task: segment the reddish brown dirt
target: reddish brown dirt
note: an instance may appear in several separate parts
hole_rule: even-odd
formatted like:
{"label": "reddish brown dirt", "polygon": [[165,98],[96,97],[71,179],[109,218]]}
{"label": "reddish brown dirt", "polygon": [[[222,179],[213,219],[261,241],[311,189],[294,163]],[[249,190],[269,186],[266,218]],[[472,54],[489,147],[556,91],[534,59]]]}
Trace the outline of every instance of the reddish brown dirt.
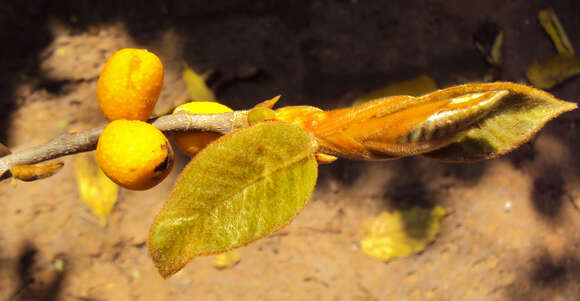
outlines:
{"label": "reddish brown dirt", "polygon": [[[321,167],[319,184],[308,206],[287,228],[239,250],[241,261],[231,269],[217,270],[212,256],[196,259],[168,281],[157,274],[148,254],[145,242],[150,222],[161,207],[186,160],[181,154],[171,175],[159,186],[145,193],[122,190],[108,226],[103,229],[78,196],[71,158],[64,158],[65,168],[52,178],[30,183],[0,182],[0,300],[578,300],[580,296],[580,161],[575,151],[580,148],[579,112],[570,112],[548,124],[533,141],[500,159],[470,164],[445,164],[417,157],[385,162],[357,162],[343,160]],[[441,87],[483,78],[489,68],[473,47],[472,35],[486,19],[496,23],[505,31],[504,66],[496,79],[524,82],[525,70],[535,57],[548,57],[556,52],[536,20],[537,11],[548,6],[542,1],[388,1],[335,1],[298,1],[292,4],[250,4],[235,0],[206,2],[199,1],[151,2],[147,7],[134,3],[71,1],[56,5],[46,1],[25,1],[0,4],[2,48],[0,140],[15,151],[38,145],[62,133],[105,124],[95,100],[96,79],[107,57],[120,47],[144,47],[160,55],[166,68],[166,83],[156,112],[165,112],[184,99],[185,88],[179,77],[183,62],[202,72],[214,71],[209,81],[223,103],[240,110],[282,92],[282,105],[310,104],[329,109],[349,104],[358,94],[425,72],[432,76]],[[437,204],[454,212],[443,221],[440,237],[420,254],[385,264],[365,255],[359,247],[361,220],[389,209]],[[551,2],[576,49],[580,52],[580,7],[573,0]],[[580,78],[569,80],[550,92],[563,99],[576,102],[580,94]],[[62,272],[55,269],[57,259],[65,262]]]}

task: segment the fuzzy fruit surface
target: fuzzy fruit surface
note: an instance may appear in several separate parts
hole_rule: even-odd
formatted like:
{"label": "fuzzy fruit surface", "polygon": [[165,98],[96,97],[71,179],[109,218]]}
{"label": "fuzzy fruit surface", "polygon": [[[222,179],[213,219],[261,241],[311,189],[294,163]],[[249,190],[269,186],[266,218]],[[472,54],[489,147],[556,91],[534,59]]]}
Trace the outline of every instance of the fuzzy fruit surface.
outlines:
{"label": "fuzzy fruit surface", "polygon": [[159,58],[154,54],[146,50],[142,49],[125,48],[118,51],[111,56],[107,61],[100,75],[97,86],[97,97],[99,105],[106,118],[111,121],[122,119],[146,121],[150,117],[161,92],[163,84],[164,73],[163,66]]}
{"label": "fuzzy fruit surface", "polygon": [[159,183],[167,176],[173,165],[174,155],[170,144],[164,134],[149,123],[133,120],[117,120],[112,122],[105,128],[98,141],[97,150],[97,161],[102,170],[112,181],[125,188],[133,190],[145,190],[153,187]]}

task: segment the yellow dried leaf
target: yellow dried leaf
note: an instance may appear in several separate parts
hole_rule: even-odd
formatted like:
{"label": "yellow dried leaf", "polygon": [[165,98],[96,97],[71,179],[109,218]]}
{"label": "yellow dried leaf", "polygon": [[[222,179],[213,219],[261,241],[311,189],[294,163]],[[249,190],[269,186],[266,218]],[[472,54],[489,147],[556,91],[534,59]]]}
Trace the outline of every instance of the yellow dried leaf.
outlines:
{"label": "yellow dried leaf", "polygon": [[386,97],[398,95],[421,96],[436,90],[437,86],[434,80],[430,76],[423,74],[405,81],[393,83],[381,89],[375,90],[356,99],[353,103],[353,105],[359,105],[365,102],[376,99]]}
{"label": "yellow dried leaf", "polygon": [[503,45],[503,33],[504,32],[500,31],[495,38],[493,43],[488,51],[483,44],[477,42],[475,43],[476,47],[485,58],[488,63],[494,66],[500,66],[502,63],[502,54],[501,50]]}
{"label": "yellow dried leaf", "polygon": [[474,42],[476,48],[482,55],[489,64],[496,67],[501,66],[502,62],[502,50],[504,34],[500,26],[492,21],[484,21],[478,28],[475,32],[473,36]]}
{"label": "yellow dried leaf", "polygon": [[574,56],[559,54],[558,55],[544,59],[535,59],[534,61],[527,71],[526,76],[531,83],[536,87],[544,89],[550,89],[556,85],[576,75],[580,74],[580,60]]}
{"label": "yellow dried leaf", "polygon": [[75,172],[78,190],[81,198],[96,216],[98,216],[103,227],[107,225],[107,219],[117,200],[118,192],[118,186],[105,175],[97,165],[94,153],[83,153],[75,156],[73,165]]}
{"label": "yellow dried leaf", "polygon": [[218,269],[223,269],[232,267],[237,264],[240,260],[240,255],[234,250],[227,252],[216,256],[214,263],[214,267]]}
{"label": "yellow dried leaf", "polygon": [[426,209],[418,207],[414,207],[408,210],[398,211],[394,211],[393,213],[383,212],[380,216],[367,219],[363,222],[361,246],[363,252],[372,257],[386,261],[395,258],[400,258],[415,254],[421,251],[430,243],[434,241],[436,236],[439,232],[441,220],[449,213],[440,206],[437,206],[431,209]]}
{"label": "yellow dried leaf", "polygon": [[567,56],[574,56],[574,51],[572,46],[566,34],[553,9],[549,8],[551,9],[546,9],[539,12],[538,17],[541,24],[552,40],[556,49],[557,49],[558,53]]}
{"label": "yellow dried leaf", "polygon": [[556,49],[559,53],[551,58],[535,59],[525,75],[531,83],[536,87],[544,89],[549,89],[573,76],[580,74],[580,59],[576,58],[573,47],[555,13],[552,9],[547,9],[539,12],[538,17],[541,24],[552,40]]}
{"label": "yellow dried leaf", "polygon": [[187,65],[185,64],[183,68],[182,78],[187,88],[188,95],[191,100],[198,101],[215,101],[216,97],[210,88],[206,85],[205,80],[203,76],[199,75]]}
{"label": "yellow dried leaf", "polygon": [[56,271],[61,272],[64,270],[65,266],[65,262],[61,259],[57,259],[53,262],[53,266]]}
{"label": "yellow dried leaf", "polygon": [[492,46],[490,54],[490,58],[493,65],[501,65],[503,59],[502,58],[502,51],[501,51],[503,44],[503,32],[500,32],[496,37]]}

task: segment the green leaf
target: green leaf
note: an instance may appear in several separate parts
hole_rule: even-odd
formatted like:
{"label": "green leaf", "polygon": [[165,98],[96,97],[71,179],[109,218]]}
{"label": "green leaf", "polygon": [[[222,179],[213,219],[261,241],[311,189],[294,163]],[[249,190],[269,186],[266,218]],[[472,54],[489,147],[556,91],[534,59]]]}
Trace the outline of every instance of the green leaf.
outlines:
{"label": "green leaf", "polygon": [[496,83],[494,84],[482,84],[476,87],[478,91],[507,90],[509,93],[501,99],[499,104],[479,122],[456,141],[438,150],[424,154],[425,157],[447,161],[472,161],[492,158],[511,151],[526,142],[550,120],[565,112],[575,109],[577,104],[563,101],[556,98],[547,92],[521,85],[510,83]]}
{"label": "green leaf", "polygon": [[245,245],[269,234],[288,224],[306,204],[312,193],[317,177],[317,165],[314,155],[315,145],[313,138],[307,133],[288,123],[276,122],[264,122],[226,135],[217,140],[202,151],[189,163],[180,176],[168,201],[151,226],[149,238],[149,249],[154,262],[162,276],[166,278],[177,272],[194,257],[222,252]]}

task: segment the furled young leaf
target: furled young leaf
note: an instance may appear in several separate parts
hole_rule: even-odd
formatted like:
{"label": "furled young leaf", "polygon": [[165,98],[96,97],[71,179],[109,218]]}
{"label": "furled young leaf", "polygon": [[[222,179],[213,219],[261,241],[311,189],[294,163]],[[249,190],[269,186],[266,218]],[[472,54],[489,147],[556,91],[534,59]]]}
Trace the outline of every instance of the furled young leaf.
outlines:
{"label": "furled young leaf", "polygon": [[319,108],[311,106],[288,106],[280,108],[275,111],[275,119],[281,121],[291,123],[298,127],[306,130],[312,132],[314,127],[316,127],[320,121],[326,119],[327,112]]}
{"label": "furled young leaf", "polygon": [[442,97],[424,98],[430,100],[423,103],[421,101],[414,103],[417,99],[410,99],[408,103],[413,105],[399,111],[386,113],[379,111],[375,117],[362,124],[355,125],[348,127],[339,135],[330,136],[324,140],[333,143],[347,136],[360,143],[365,152],[369,152],[369,157],[374,158],[384,156],[398,157],[421,154],[441,147],[450,143],[461,135],[464,130],[471,127],[485,116],[505,96],[506,91],[501,90],[478,93],[471,93],[449,97]]}
{"label": "furled young leaf", "polygon": [[495,84],[468,85],[462,86],[461,90],[472,92],[476,91],[505,90],[509,92],[493,110],[475,126],[467,131],[461,138],[445,147],[435,151],[425,154],[426,157],[448,161],[471,161],[492,158],[510,151],[526,142],[550,120],[565,112],[575,109],[577,104],[559,100],[547,92],[521,85],[510,83],[493,83]]}
{"label": "furled young leaf", "polygon": [[74,158],[74,167],[77,183],[78,190],[81,198],[87,205],[95,215],[99,217],[102,227],[106,226],[108,217],[114,206],[117,200],[118,192],[118,185],[111,181],[102,171],[97,164],[94,153],[77,154]]}
{"label": "furled young leaf", "polygon": [[346,158],[368,160],[391,159],[425,153],[442,147],[458,139],[461,134],[487,115],[501,100],[508,92],[500,89],[494,90],[459,93],[458,89],[453,90],[445,89],[421,97],[401,96],[396,96],[374,100],[359,106],[325,112],[322,116],[314,115],[317,119],[304,122],[317,138],[320,152]]}
{"label": "furled young leaf", "polygon": [[317,140],[320,153],[340,157],[362,160],[393,159],[406,156],[426,154],[430,157],[445,160],[455,161],[485,159],[508,152],[526,141],[548,121],[562,113],[576,108],[576,104],[558,100],[546,92],[518,84],[500,82],[485,84],[474,83],[443,89],[420,97],[402,96],[394,96],[370,101],[358,106],[330,111],[325,111],[312,107],[287,107],[276,110],[276,119],[291,123],[314,134]]}
{"label": "furled young leaf", "polygon": [[361,247],[364,253],[377,259],[386,261],[392,259],[405,257],[420,252],[430,243],[434,241],[436,236],[439,232],[441,220],[447,215],[446,211],[438,205],[432,209],[425,209],[418,207],[414,207],[408,210],[399,211],[395,211],[391,213],[383,212],[380,216],[367,219],[363,224],[362,232]]}
{"label": "furled young leaf", "polygon": [[293,218],[306,204],[312,193],[317,178],[317,164],[314,157],[315,143],[309,134],[288,123],[276,122],[263,122],[221,137],[198,154],[186,167],[179,178],[169,199],[152,224],[149,237],[149,249],[154,262],[163,277],[168,277],[178,271],[195,256],[222,252],[245,245],[267,235],[289,223]]}

